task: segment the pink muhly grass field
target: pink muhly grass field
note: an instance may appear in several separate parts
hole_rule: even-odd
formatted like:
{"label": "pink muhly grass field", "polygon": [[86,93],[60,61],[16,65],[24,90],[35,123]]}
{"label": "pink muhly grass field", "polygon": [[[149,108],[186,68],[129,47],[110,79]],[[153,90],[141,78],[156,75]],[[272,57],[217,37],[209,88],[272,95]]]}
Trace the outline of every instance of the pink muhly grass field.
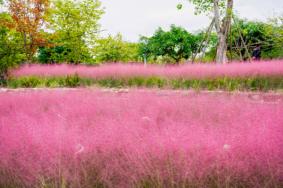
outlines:
{"label": "pink muhly grass field", "polygon": [[30,65],[25,65],[11,72],[11,75],[15,77],[28,76],[44,76],[42,77],[61,76],[72,75],[77,74],[82,77],[99,79],[104,78],[118,78],[138,76],[143,77],[157,76],[171,78],[200,78],[221,77],[225,76],[230,77],[262,76],[283,76],[283,60],[275,60],[273,61],[267,61],[247,63],[232,63],[223,65],[213,64],[189,64],[177,66],[167,66],[149,65],[145,66],[141,64],[106,64],[99,66],[73,65],[62,64],[60,65],[40,65],[36,64]]}
{"label": "pink muhly grass field", "polygon": [[180,92],[166,91],[125,90],[119,91],[82,89],[64,90],[25,90],[0,92],[0,187],[72,187],[76,188],[93,187],[127,188],[136,187],[249,187],[282,187],[283,175],[283,96],[278,94],[237,93],[233,94],[184,91]]}

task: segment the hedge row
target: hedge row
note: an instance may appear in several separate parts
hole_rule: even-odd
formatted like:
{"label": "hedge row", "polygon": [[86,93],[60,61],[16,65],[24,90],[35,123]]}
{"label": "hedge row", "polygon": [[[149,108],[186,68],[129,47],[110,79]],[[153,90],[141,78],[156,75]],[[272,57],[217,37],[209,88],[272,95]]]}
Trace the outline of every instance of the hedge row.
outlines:
{"label": "hedge row", "polygon": [[143,77],[137,77],[117,79],[116,78],[98,79],[99,80],[94,79],[82,78],[77,75],[61,77],[44,78],[42,77],[28,77],[12,78],[7,81],[6,86],[10,88],[28,88],[47,87],[51,88],[64,87],[84,87],[96,85],[97,86],[111,88],[134,87],[158,88],[165,89],[191,89],[222,90],[234,91],[237,90],[260,91],[279,90],[283,89],[283,76],[271,77],[254,77],[232,78],[224,77],[220,78],[208,79],[194,79],[190,80],[186,79],[169,79],[158,77],[151,77],[147,78]]}

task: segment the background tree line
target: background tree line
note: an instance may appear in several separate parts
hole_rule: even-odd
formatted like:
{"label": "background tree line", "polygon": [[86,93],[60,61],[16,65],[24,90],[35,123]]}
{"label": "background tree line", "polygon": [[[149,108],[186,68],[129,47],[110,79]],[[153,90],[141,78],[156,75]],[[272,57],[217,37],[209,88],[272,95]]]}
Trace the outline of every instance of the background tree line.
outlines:
{"label": "background tree line", "polygon": [[[152,36],[141,36],[139,41],[135,43],[123,40],[121,33],[115,36],[101,37],[100,34],[101,29],[98,23],[104,11],[99,0],[82,0],[78,1],[70,0],[0,0],[1,7],[0,20],[0,77],[3,81],[7,73],[9,67],[24,62],[55,63],[59,63],[64,62],[78,64],[76,63],[97,64],[104,62],[141,62],[145,61],[148,63],[179,63],[187,61],[214,61],[217,57],[217,50],[219,46],[219,34],[216,29],[211,30],[211,34],[207,37],[207,30],[191,33],[184,28],[172,25],[169,30],[158,28]],[[283,21],[282,17],[272,19],[266,23],[250,21],[233,17],[228,15],[231,20],[231,26],[228,31],[226,42],[227,48],[227,57],[231,60],[243,60],[248,59],[253,49],[256,45],[262,45],[263,58],[283,58]],[[196,4],[196,13],[211,11],[213,8],[213,1],[203,4],[202,0],[190,1]],[[219,8],[225,10],[225,6],[220,1]]]}

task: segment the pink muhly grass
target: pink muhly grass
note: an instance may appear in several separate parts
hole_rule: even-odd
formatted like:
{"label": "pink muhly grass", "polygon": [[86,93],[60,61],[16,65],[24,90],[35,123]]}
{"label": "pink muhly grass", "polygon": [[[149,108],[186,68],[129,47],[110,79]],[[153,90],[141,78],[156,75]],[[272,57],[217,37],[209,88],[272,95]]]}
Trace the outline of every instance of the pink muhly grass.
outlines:
{"label": "pink muhly grass", "polygon": [[0,92],[0,186],[13,184],[9,180],[21,185],[16,187],[117,187],[213,187],[282,187],[283,171],[283,96],[278,94],[243,94],[209,93],[131,90],[127,92],[114,92],[84,89],[76,90],[43,90],[35,91],[31,90]]}
{"label": "pink muhly grass", "polygon": [[253,62],[251,63],[232,63],[223,65],[213,64],[191,64],[176,66],[167,66],[149,65],[145,66],[141,64],[106,64],[99,66],[71,65],[64,64],[58,65],[40,65],[36,64],[32,65],[25,65],[11,72],[11,75],[15,77],[28,76],[41,76],[45,77],[60,76],[64,76],[77,74],[82,77],[98,79],[105,78],[120,78],[137,76],[144,77],[156,76],[170,78],[202,78],[221,77],[225,76],[230,77],[262,76],[283,76],[283,60],[274,60],[272,61]]}

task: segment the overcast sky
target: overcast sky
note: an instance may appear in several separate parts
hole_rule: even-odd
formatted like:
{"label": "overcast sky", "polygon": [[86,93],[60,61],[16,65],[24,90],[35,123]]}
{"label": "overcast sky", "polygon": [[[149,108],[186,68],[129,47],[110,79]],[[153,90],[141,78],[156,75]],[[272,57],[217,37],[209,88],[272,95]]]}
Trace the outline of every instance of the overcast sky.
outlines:
{"label": "overcast sky", "polygon": [[[101,0],[104,8],[105,8],[105,13],[100,22],[102,27],[105,31],[103,33],[104,35],[121,33],[126,41],[138,41],[140,35],[151,36],[159,26],[168,29],[171,24],[184,27],[188,30],[192,32],[205,28],[209,23],[209,19],[205,16],[195,16],[193,6],[184,0]],[[265,20],[270,17],[277,16],[283,13],[283,0],[235,0],[235,11],[240,17],[244,17],[253,20]],[[176,7],[178,3],[183,3],[183,9],[178,11]]]}

